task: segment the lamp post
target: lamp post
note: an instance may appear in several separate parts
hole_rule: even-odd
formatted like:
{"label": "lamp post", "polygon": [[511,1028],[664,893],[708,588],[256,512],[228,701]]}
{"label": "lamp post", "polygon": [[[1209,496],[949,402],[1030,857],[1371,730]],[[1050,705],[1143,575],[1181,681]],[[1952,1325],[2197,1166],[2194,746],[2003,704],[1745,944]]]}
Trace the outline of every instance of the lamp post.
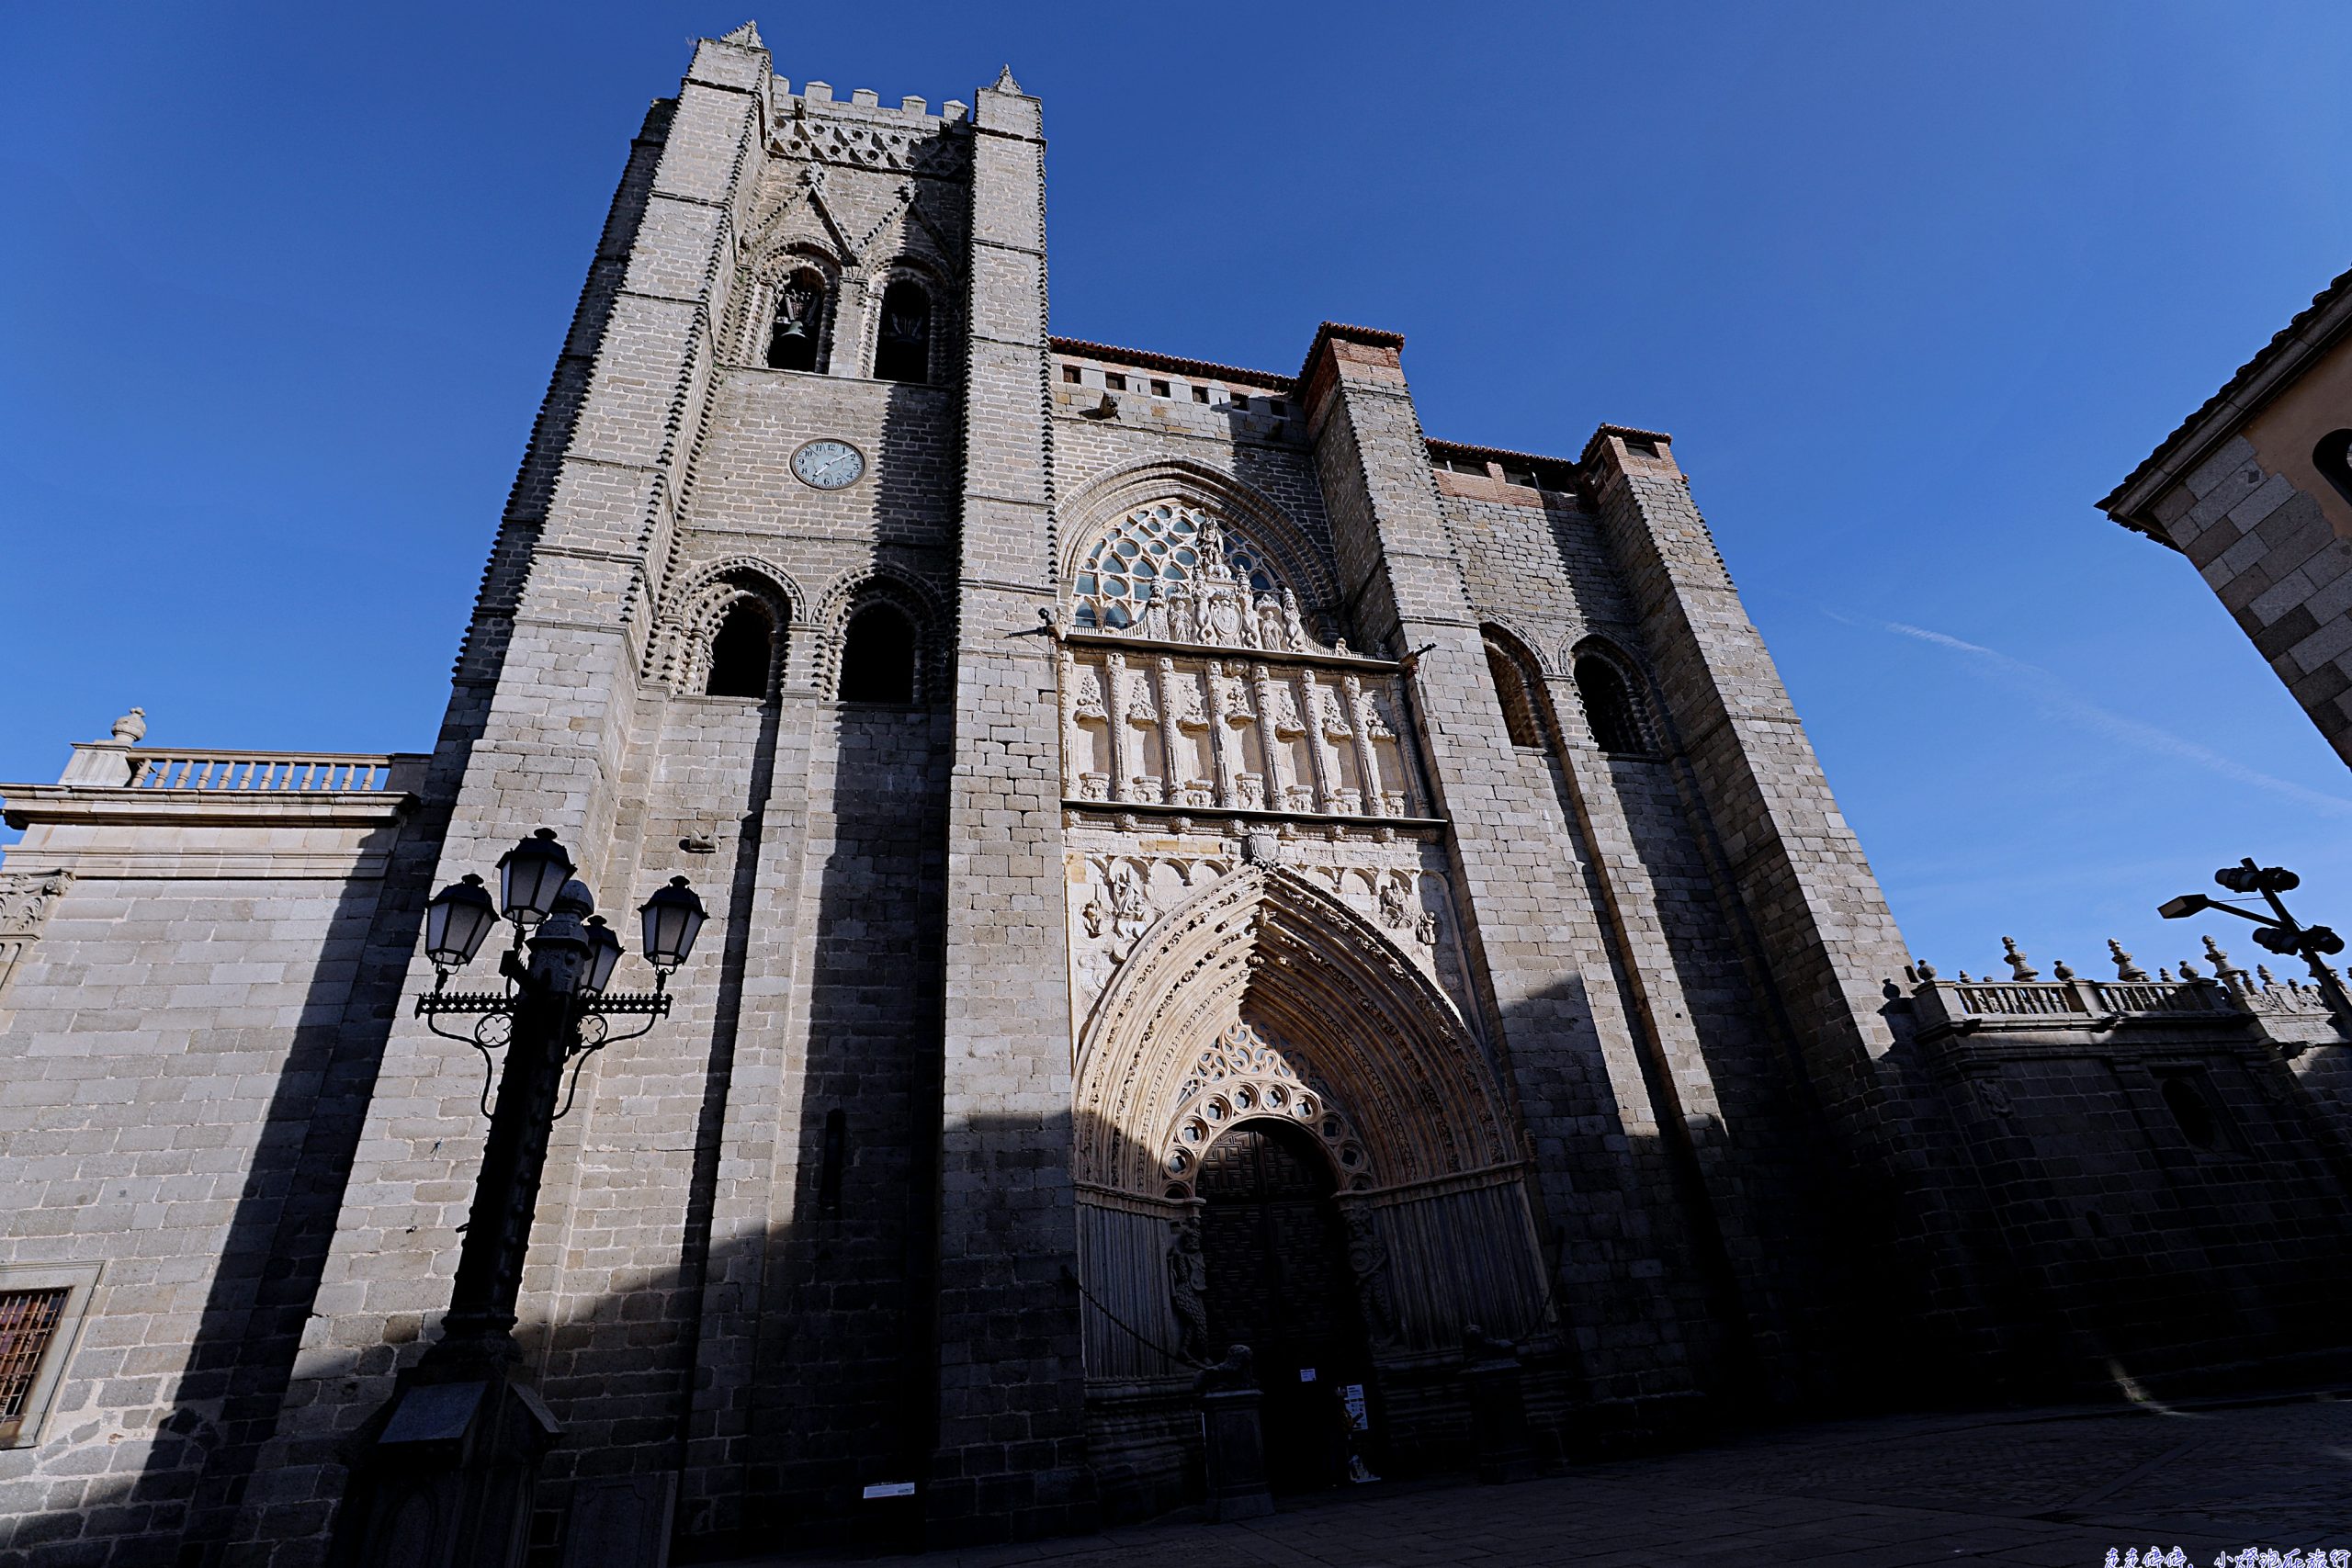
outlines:
{"label": "lamp post", "polygon": [[[475,874],[446,887],[428,904],[424,942],[437,981],[415,1004],[433,1032],[473,1045],[491,1068],[495,1050],[505,1050],[493,1104],[486,1079],[481,1103],[490,1123],[441,1337],[401,1382],[374,1424],[338,1528],[337,1560],[367,1568],[511,1568],[524,1560],[537,1464],[559,1430],[523,1371],[514,1336],[521,1276],[553,1124],[566,1113],[585,1058],[610,1043],[647,1033],[672,1008],[666,980],[689,956],[707,913],[683,876],[674,878],[640,907],[645,953],[658,975],[653,992],[615,995],[606,990],[623,950],[552,829],[540,829],[500,859],[497,903]],[[513,925],[514,942],[501,956],[502,991],[461,994],[447,988],[451,974],[473,960],[502,918]],[[466,1015],[476,1021],[467,1033],[453,1032],[439,1021]],[[607,1019],[641,1018],[639,1027],[613,1035]]]}
{"label": "lamp post", "polygon": [[2345,940],[2325,925],[2303,926],[2293,919],[2278,895],[2300,886],[2300,876],[2284,867],[2261,867],[2250,857],[2213,874],[2216,883],[2237,894],[2259,893],[2272,910],[2267,916],[2199,894],[2185,894],[2158,905],[2158,915],[2168,919],[2187,919],[2208,910],[2230,913],[2256,923],[2254,941],[2270,953],[2304,958],[2338,1024],[2352,1030],[2352,1000],[2339,977],[2323,960],[2345,950]]}

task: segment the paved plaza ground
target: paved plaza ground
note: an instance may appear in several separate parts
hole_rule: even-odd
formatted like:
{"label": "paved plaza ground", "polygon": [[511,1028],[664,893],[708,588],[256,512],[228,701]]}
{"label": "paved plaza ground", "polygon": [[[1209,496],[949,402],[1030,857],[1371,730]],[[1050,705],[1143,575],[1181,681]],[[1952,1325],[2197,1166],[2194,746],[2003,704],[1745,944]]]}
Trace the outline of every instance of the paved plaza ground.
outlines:
{"label": "paved plaza ground", "polygon": [[[1806,1564],[1825,1568],[1885,1568],[1985,1562],[2048,1568],[2101,1568],[2109,1549],[2179,1548],[2201,1568],[2223,1550],[2352,1548],[2352,1394],[2235,1406],[2109,1407],[1878,1419],[1780,1428],[1674,1455],[1577,1466],[1558,1476],[1501,1488],[1454,1481],[1361,1488],[1291,1502],[1273,1517],[1227,1526],[1177,1519],[1051,1541],[875,1560],[944,1568],[1192,1568],[1275,1563],[1311,1568],[1520,1568],[1650,1564]],[[827,1558],[759,1559],[778,1568],[814,1568]]]}

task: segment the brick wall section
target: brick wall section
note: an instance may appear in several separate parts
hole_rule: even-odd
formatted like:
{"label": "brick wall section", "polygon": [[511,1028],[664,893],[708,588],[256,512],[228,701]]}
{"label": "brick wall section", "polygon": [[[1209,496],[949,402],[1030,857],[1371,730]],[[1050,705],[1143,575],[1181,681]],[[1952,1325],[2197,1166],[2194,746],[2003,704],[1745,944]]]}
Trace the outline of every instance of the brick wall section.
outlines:
{"label": "brick wall section", "polygon": [[1560,1292],[1585,1350],[1586,1374],[1595,1393],[1608,1399],[1687,1392],[1692,1384],[1682,1325],[1653,1230],[1660,1212],[1653,1190],[1664,1175],[1636,1053],[1621,1022],[1623,1010],[1563,824],[1536,814],[1550,805],[1540,770],[1521,770],[1507,732],[1393,337],[1325,327],[1301,381],[1343,589],[1367,642],[1403,653],[1422,649],[1414,675],[1416,736],[1452,837],[1474,953],[1486,978],[1506,1067],[1537,1164],[1543,1218],[1566,1231]]}
{"label": "brick wall section", "polygon": [[1818,1097],[1849,1168],[1841,1187],[1864,1201],[1834,1224],[1843,1232],[1827,1255],[1855,1260],[1898,1242],[1905,1268],[1857,1269],[1819,1288],[1843,1335],[1905,1317],[1950,1337],[1978,1295],[1973,1262],[1951,1238],[1967,1232],[1978,1200],[1962,1172],[1933,1156],[1950,1136],[1911,1051],[1899,1043],[1882,987],[1902,975],[1907,955],[1879,886],[1835,801],[1760,638],[1746,615],[1670,452],[1631,453],[1621,436],[1603,431],[1588,449],[1586,471],[1610,548],[1637,610],[1664,711],[1737,892],[1737,905],[1766,960],[1812,1095]]}
{"label": "brick wall section", "polygon": [[2168,537],[2189,559],[2341,757],[2352,763],[2352,541],[2336,536],[2316,501],[2286,476],[2266,468],[2245,436],[2226,443],[2157,503],[2154,514]]}
{"label": "brick wall section", "polygon": [[1085,1456],[1078,1297],[1067,1281],[1076,1267],[1075,1208],[1068,1165],[1070,1079],[1056,674],[1037,612],[1054,607],[1041,124],[1037,103],[1011,90],[983,90],[976,106],[954,765],[950,789],[939,1216],[939,1425],[928,1508],[939,1539],[973,1540],[1067,1529],[1091,1516],[1093,1503]]}

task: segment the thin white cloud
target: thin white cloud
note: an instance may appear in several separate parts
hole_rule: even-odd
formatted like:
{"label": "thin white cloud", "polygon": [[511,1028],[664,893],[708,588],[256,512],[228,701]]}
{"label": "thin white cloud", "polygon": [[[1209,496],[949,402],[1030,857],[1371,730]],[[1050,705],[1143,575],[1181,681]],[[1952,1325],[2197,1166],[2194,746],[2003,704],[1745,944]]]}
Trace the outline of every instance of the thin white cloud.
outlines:
{"label": "thin white cloud", "polygon": [[2055,714],[2125,745],[2182,762],[2244,784],[2269,792],[2335,816],[2352,818],[2352,799],[2333,795],[2260,772],[2208,747],[2161,728],[2108,710],[2078,695],[2052,672],[1995,649],[1925,627],[1892,621],[1861,621],[1830,611],[1824,612],[1844,624],[1873,627],[1960,653],[1999,675],[2006,682]]}

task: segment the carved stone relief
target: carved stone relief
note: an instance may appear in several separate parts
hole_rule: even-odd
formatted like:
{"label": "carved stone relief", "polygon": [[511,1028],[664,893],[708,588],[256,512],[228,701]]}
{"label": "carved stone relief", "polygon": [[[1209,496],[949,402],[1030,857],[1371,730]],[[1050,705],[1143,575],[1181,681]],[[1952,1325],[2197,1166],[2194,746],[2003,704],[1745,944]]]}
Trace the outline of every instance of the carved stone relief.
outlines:
{"label": "carved stone relief", "polygon": [[0,873],[0,994],[4,994],[14,971],[38,938],[43,925],[73,880],[72,874],[61,870],[43,873]]}

